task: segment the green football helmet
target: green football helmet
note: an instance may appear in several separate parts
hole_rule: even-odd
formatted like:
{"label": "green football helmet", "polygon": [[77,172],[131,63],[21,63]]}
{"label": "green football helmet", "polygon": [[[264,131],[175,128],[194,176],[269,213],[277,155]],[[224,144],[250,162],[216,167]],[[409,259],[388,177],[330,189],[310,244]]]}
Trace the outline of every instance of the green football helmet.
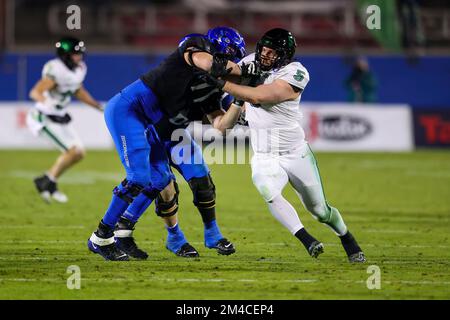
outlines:
{"label": "green football helmet", "polygon": [[257,42],[255,57],[256,61],[260,62],[262,50],[263,47],[267,47],[275,50],[277,54],[277,58],[276,59],[271,66],[265,66],[261,65],[262,68],[267,70],[279,68],[291,62],[295,53],[296,47],[297,46],[295,38],[290,31],[280,28],[275,28],[266,32],[261,39]]}
{"label": "green football helmet", "polygon": [[63,37],[55,44],[57,56],[62,60],[69,69],[74,69],[77,65],[73,61],[71,57],[72,54],[84,54],[86,48],[84,42],[76,38],[72,37]]}

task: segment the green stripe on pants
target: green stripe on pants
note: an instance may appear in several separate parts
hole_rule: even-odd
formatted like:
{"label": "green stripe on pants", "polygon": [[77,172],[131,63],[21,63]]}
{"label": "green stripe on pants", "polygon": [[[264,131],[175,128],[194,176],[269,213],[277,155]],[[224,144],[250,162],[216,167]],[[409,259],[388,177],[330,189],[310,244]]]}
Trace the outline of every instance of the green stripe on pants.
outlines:
{"label": "green stripe on pants", "polygon": [[68,151],[68,148],[46,127],[43,127],[43,131],[59,146],[63,149],[63,150]]}

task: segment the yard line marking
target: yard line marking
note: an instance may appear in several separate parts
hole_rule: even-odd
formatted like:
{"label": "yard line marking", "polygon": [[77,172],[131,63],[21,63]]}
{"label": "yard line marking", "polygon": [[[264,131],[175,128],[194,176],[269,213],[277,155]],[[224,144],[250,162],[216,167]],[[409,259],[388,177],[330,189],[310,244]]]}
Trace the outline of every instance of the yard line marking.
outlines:
{"label": "yard line marking", "polygon": [[[265,280],[257,279],[244,279],[202,278],[146,278],[144,277],[139,279],[131,278],[116,278],[110,279],[100,278],[96,279],[90,278],[81,278],[81,282],[139,282],[139,283],[148,281],[153,282],[229,282],[240,282],[244,283],[248,282],[253,283],[263,282],[290,283],[314,283],[329,282],[329,279],[322,280],[314,279],[263,279]],[[399,284],[426,285],[442,285],[446,286],[450,285],[450,281],[434,281],[424,280],[420,281],[406,280],[383,280],[383,284]],[[36,279],[38,278],[0,278],[0,282],[66,282],[66,279],[48,278]],[[363,280],[350,280],[338,279],[333,281],[343,283],[347,283],[362,284],[366,282]]]}
{"label": "yard line marking", "polygon": [[[346,214],[347,220],[354,221],[362,222],[379,223],[388,223],[392,222],[409,223],[416,223],[421,222],[419,223],[436,222],[441,223],[446,222],[450,222],[450,217],[435,218],[429,217],[418,217],[414,218],[408,217],[391,217],[385,216],[385,218],[379,218],[379,217],[371,219],[367,217],[357,216]],[[345,210],[346,213],[353,212],[359,212],[361,211]]]}
{"label": "yard line marking", "polygon": [[87,226],[79,225],[75,225],[61,226],[57,225],[53,226],[31,225],[0,225],[0,229],[14,229],[29,228],[48,229],[66,229],[64,228],[71,229],[85,229],[86,227]]}
{"label": "yard line marking", "polygon": [[17,282],[35,282],[39,281],[46,282],[63,282],[67,281],[65,279],[47,278],[38,279],[32,278],[0,278],[0,282],[4,281]]}
{"label": "yard line marking", "polygon": [[[0,240],[0,244],[79,244],[84,244],[87,242],[83,240],[4,240]],[[405,244],[377,244],[360,242],[361,246],[365,247],[386,248],[444,248],[450,248],[450,245],[427,245]],[[281,242],[247,242],[235,241],[241,245],[272,246],[293,247],[297,247],[298,245],[295,241],[291,243]],[[165,243],[162,241],[157,241],[145,240],[143,241],[139,241],[139,243],[144,244],[158,245],[162,245]],[[338,243],[329,243],[323,242],[324,246],[337,247],[341,247],[342,245]],[[199,241],[192,241],[191,244],[196,245],[203,245],[203,242]]]}
{"label": "yard line marking", "polygon": [[36,244],[40,243],[47,244],[77,244],[86,243],[86,241],[78,240],[3,240],[5,241],[0,241],[0,244],[28,244],[26,243],[32,244]]}
{"label": "yard line marking", "polygon": [[[432,219],[441,221],[442,218],[439,218],[423,216],[423,211],[412,208],[411,209],[403,207],[393,207],[373,210],[366,207],[345,207],[345,206],[341,208],[341,211],[346,212],[353,212],[357,213],[366,212],[376,213],[390,219],[404,219],[406,220],[411,219],[411,221]],[[449,219],[450,217],[448,211],[433,211],[433,215],[442,215],[446,216],[445,218]],[[404,214],[408,215],[403,217],[399,216],[391,216],[391,214],[399,214],[399,213]],[[416,215],[415,217],[411,217],[411,215]],[[379,217],[371,217],[376,219]]]}
{"label": "yard line marking", "polygon": [[362,232],[377,233],[384,233],[388,234],[393,233],[414,233],[420,233],[424,231],[417,230],[413,230],[397,229],[362,229]]}
{"label": "yard line marking", "polygon": [[[145,281],[178,282],[275,282],[298,283],[308,283],[317,282],[317,279],[293,279],[289,280],[277,279],[267,279],[263,280],[255,279],[234,279],[212,278],[144,278],[140,279],[128,278],[117,278],[109,279],[101,278],[97,279],[87,278],[81,278],[82,281],[103,282],[140,282]],[[36,282],[40,281],[45,282],[65,282],[65,279],[49,278],[38,279],[34,278],[0,278],[0,282],[2,281],[19,282]]]}
{"label": "yard line marking", "polygon": [[0,257],[0,260],[5,260],[3,261],[12,260],[53,260],[53,258],[45,257],[13,257],[9,258],[5,257]]}
{"label": "yard line marking", "polygon": [[[117,182],[123,179],[123,175],[119,173],[115,172],[105,172],[93,170],[87,170],[83,171],[80,171],[76,173],[69,173],[60,180],[65,184],[86,185],[93,184],[99,181]],[[35,171],[19,170],[14,170],[7,173],[7,176],[17,178],[27,179],[31,180],[36,177],[39,173]]]}
{"label": "yard line marking", "polygon": [[[46,229],[85,229],[89,227],[81,225],[63,226],[50,226],[28,225],[1,225],[0,229],[25,229],[29,228]],[[425,230],[417,230],[395,229],[362,229],[361,232],[376,233],[384,234],[407,233],[412,234],[421,233]],[[225,230],[236,232],[259,232],[263,231],[266,232],[274,232],[276,229],[271,229],[265,228],[267,229],[245,228],[222,228]]]}

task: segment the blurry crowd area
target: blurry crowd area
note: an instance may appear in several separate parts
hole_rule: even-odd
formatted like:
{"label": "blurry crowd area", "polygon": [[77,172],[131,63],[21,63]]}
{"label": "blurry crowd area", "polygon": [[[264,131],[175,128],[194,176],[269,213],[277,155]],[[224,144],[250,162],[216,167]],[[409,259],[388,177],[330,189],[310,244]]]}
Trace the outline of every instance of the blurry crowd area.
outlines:
{"label": "blurry crowd area", "polygon": [[[395,3],[396,19],[402,34],[401,39],[403,48],[418,48],[432,52],[446,52],[450,47],[450,1],[436,0],[389,0],[385,1],[333,0],[251,0],[247,1],[227,0],[141,0],[113,1],[87,0],[83,1],[27,0],[0,0],[0,47],[4,50],[27,50],[31,47],[37,50],[48,50],[48,42],[68,32],[65,22],[68,16],[66,12],[68,5],[77,4],[81,10],[81,29],[72,32],[89,42],[91,50],[110,50],[115,51],[132,50],[162,53],[170,51],[183,35],[196,32],[204,33],[210,27],[223,25],[235,27],[244,35],[248,45],[253,46],[258,38],[267,30],[274,27],[281,27],[291,30],[299,41],[299,51],[315,53],[340,52],[344,50],[358,50],[374,52],[384,52],[385,48],[372,37],[365,24],[365,13],[361,12],[363,3]],[[383,5],[382,10],[385,19],[391,19],[392,12],[388,12]]]}

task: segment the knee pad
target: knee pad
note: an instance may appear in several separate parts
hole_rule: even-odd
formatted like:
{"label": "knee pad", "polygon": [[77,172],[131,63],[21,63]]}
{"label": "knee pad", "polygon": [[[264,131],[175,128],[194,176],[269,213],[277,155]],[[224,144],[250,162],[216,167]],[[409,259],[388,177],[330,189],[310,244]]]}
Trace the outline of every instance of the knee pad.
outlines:
{"label": "knee pad", "polygon": [[160,191],[161,190],[150,185],[144,188],[143,188],[141,192],[150,199],[152,200],[157,198],[159,194]]}
{"label": "knee pad", "polygon": [[158,194],[155,201],[155,211],[158,216],[163,217],[168,217],[172,216],[176,214],[178,210],[178,200],[179,190],[178,185],[174,179],[175,196],[172,199],[168,201],[164,201],[159,192]]}
{"label": "knee pad", "polygon": [[200,208],[206,209],[215,207],[215,198],[216,200],[215,186],[209,173],[208,175],[198,178],[193,178],[188,182],[191,189],[193,193],[193,201],[194,205]]}
{"label": "knee pad", "polygon": [[283,189],[289,180],[286,171],[282,168],[277,160],[271,157],[261,156],[256,155],[252,158],[251,162],[252,174],[252,179],[253,183],[266,202],[272,201],[276,196],[280,195]]}
{"label": "knee pad", "polygon": [[277,185],[271,181],[264,175],[259,175],[257,174],[252,176],[253,183],[258,191],[262,196],[266,202],[270,202],[277,196],[281,194],[281,188],[277,187]]}
{"label": "knee pad", "polygon": [[134,199],[144,188],[142,185],[131,182],[126,179],[125,179],[121,182],[120,186],[116,186],[113,190],[113,194],[117,196],[128,203],[131,203]]}

